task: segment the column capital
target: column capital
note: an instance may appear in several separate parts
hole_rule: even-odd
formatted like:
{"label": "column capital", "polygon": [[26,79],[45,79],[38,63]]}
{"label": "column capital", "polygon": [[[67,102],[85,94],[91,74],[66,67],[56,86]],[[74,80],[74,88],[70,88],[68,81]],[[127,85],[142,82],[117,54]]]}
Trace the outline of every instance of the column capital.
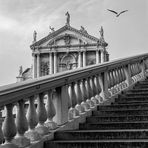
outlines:
{"label": "column capital", "polygon": [[88,51],[85,49],[80,50],[83,52],[84,52]]}
{"label": "column capital", "polygon": [[40,52],[38,52],[34,53],[38,56],[40,55]]}
{"label": "column capital", "polygon": [[54,55],[58,55],[57,54],[56,50],[54,53],[53,51]]}
{"label": "column capital", "polygon": [[76,52],[80,53],[83,51],[79,50]]}

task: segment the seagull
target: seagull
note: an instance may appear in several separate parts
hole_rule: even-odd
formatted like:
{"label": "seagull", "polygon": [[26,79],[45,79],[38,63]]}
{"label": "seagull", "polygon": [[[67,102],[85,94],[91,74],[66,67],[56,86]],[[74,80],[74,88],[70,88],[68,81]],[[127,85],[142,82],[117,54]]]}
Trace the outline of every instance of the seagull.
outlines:
{"label": "seagull", "polygon": [[120,17],[118,16],[121,15],[123,13],[127,12],[128,10],[121,11],[120,13],[117,12],[113,10],[107,9],[107,10],[116,14],[116,17]]}

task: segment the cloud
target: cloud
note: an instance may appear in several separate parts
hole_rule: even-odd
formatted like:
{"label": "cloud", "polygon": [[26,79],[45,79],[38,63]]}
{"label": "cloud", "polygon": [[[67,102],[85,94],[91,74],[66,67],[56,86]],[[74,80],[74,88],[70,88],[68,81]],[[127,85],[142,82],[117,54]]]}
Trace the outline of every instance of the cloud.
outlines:
{"label": "cloud", "polygon": [[13,28],[16,28],[18,26],[18,22],[16,20],[9,18],[8,18],[4,16],[1,16],[0,14],[0,30],[4,30],[2,31],[6,30],[10,30],[9,31]]}

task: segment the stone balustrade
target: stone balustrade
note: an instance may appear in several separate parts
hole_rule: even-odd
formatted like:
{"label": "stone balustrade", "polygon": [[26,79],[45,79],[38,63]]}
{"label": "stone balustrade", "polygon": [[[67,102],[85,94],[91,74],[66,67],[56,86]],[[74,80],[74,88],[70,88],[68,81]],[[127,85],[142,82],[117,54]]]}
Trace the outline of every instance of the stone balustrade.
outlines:
{"label": "stone balustrade", "polygon": [[[101,105],[111,103],[118,94],[127,89],[133,86],[136,82],[141,80],[145,78],[147,74],[148,64],[148,54],[141,55],[127,58],[104,63],[105,64],[98,64],[84,68],[80,68],[73,70],[55,74],[55,75],[46,76],[1,87],[0,88],[0,100],[1,112],[4,108],[6,112],[3,123],[1,124],[0,131],[0,141],[1,143],[0,148],[3,147],[15,148],[22,147],[31,147],[35,142],[40,141],[50,133],[55,130],[61,129],[59,127],[65,126],[69,124],[69,122],[73,122],[79,118],[82,118],[88,112],[94,109],[97,105]],[[16,112],[13,111],[14,105],[16,108]]]}

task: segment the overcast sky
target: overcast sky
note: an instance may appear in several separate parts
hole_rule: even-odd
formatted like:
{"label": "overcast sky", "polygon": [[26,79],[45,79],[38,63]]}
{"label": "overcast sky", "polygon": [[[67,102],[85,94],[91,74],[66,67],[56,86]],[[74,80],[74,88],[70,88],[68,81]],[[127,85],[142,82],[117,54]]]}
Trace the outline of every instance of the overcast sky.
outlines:
{"label": "overcast sky", "polygon": [[[147,0],[0,0],[0,85],[3,85],[11,83],[16,82],[16,77],[19,72],[19,66],[22,65],[24,69],[31,66],[32,60],[30,47],[29,47],[32,42],[33,38],[33,31],[36,30],[38,34],[37,35],[37,40],[48,35],[49,31],[49,26],[55,27],[55,30],[65,25],[65,12],[69,11],[71,18],[71,26],[75,28],[80,29],[81,24],[87,29],[88,33],[97,37],[100,37],[99,31],[101,26],[103,26],[105,39],[109,44],[108,49],[107,49],[110,55],[110,59],[115,59],[132,55],[145,53],[148,51],[146,47],[148,42],[148,21],[148,5]],[[107,9],[112,9],[118,11],[118,12],[124,10],[128,9],[129,11],[116,18],[115,15],[107,11]]]}

